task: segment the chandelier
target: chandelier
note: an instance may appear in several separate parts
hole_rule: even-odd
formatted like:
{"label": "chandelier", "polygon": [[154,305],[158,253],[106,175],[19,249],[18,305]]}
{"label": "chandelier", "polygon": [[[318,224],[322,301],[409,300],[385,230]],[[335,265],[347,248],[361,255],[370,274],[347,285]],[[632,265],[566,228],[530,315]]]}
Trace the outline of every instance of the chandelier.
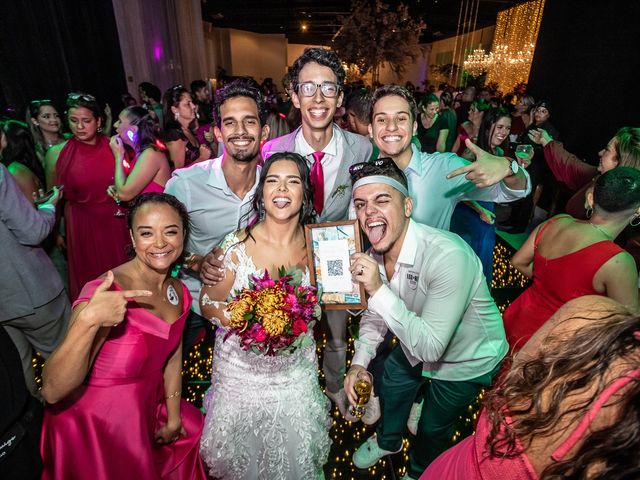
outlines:
{"label": "chandelier", "polygon": [[482,48],[477,48],[471,53],[463,63],[464,70],[466,70],[471,76],[476,77],[481,75],[487,71],[488,65],[488,61],[489,57]]}
{"label": "chandelier", "polygon": [[463,68],[471,76],[475,78],[487,72],[486,82],[496,82],[500,91],[506,92],[513,88],[516,84],[527,81],[532,61],[543,12],[545,0],[532,0],[500,12],[497,17],[492,48],[490,53],[486,54],[481,45],[469,54],[463,64]]}

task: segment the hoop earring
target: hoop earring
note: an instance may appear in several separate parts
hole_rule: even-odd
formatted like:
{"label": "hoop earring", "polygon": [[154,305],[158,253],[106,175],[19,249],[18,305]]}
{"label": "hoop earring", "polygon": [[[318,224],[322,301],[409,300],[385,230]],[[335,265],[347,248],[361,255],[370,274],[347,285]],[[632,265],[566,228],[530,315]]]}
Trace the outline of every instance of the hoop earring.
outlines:
{"label": "hoop earring", "polygon": [[102,127],[98,127],[97,130],[100,134],[103,130],[103,129]]}
{"label": "hoop earring", "polygon": [[640,225],[640,214],[637,214],[630,220],[629,225],[633,227],[638,227],[636,226]]}
{"label": "hoop earring", "polygon": [[589,207],[586,210],[586,217],[590,219],[593,213],[593,208]]}

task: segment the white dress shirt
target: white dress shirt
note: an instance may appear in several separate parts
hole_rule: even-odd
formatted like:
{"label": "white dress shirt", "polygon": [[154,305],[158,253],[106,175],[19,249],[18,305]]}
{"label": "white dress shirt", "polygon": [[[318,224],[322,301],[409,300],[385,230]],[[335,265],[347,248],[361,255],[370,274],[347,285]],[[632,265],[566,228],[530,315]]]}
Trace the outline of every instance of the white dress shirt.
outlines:
{"label": "white dress shirt", "polygon": [[[321,151],[325,154],[321,161],[323,169],[324,183],[324,205],[327,204],[335,184],[341,160],[343,156],[344,142],[341,130],[334,125],[331,140]],[[308,143],[304,137],[301,128],[295,138],[295,151],[301,155],[307,160],[310,170],[315,160],[313,154],[315,151]]]}
{"label": "white dress shirt", "polygon": [[452,381],[470,380],[493,370],[507,353],[508,349],[501,315],[488,290],[480,261],[471,248],[457,235],[414,222],[411,219],[391,280],[386,280],[383,257],[374,253],[370,254],[378,261],[384,284],[368,301],[368,309],[361,318],[359,338],[355,343],[356,350],[352,363],[366,367],[375,355],[376,349],[389,328],[398,338],[402,349],[412,365],[423,364],[423,375],[430,378]]}

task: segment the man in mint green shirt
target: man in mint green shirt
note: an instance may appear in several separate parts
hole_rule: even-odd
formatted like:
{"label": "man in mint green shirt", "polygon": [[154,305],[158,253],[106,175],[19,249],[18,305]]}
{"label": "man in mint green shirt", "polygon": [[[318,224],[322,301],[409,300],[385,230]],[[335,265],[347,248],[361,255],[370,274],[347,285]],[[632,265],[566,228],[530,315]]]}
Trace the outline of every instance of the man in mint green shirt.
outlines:
{"label": "man in mint green shirt", "polygon": [[501,316],[487,288],[480,261],[471,248],[457,235],[410,220],[413,206],[405,175],[388,157],[366,165],[352,167],[353,202],[360,225],[372,244],[370,254],[353,255],[351,270],[355,279],[362,283],[369,297],[368,309],[362,317],[355,355],[345,380],[345,390],[351,402],[355,404],[356,396],[353,386],[358,372],[366,368],[389,329],[398,338],[400,345],[391,352],[385,363],[381,389],[382,417],[376,434],[356,451],[352,460],[358,468],[369,468],[385,455],[399,451],[402,446],[402,437],[415,395],[426,378],[430,379],[418,428],[417,438],[409,452],[410,462],[407,478],[417,478],[438,455],[451,446],[454,424],[483,387],[489,386],[508,350]]}

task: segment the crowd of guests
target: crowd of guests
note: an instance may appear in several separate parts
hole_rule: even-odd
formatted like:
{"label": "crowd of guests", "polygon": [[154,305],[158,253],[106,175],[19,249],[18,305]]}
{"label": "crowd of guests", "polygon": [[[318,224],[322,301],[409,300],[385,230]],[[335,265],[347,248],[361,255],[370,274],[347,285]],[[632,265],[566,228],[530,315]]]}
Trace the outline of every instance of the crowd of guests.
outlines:
{"label": "crowd of guests", "polygon": [[[622,127],[600,154],[600,165],[591,166],[565,151],[550,120],[552,105],[521,94],[514,106],[487,89],[416,91],[389,84],[372,90],[346,85],[343,65],[333,51],[310,47],[293,63],[280,95],[272,80],[224,79],[215,93],[201,80],[162,91],[150,82],[139,84],[140,104],[129,94],[114,123],[92,94],[69,93],[63,117],[48,99],[30,102],[26,122],[4,120],[0,132],[0,237],[7,253],[0,275],[3,302],[0,307],[0,373],[6,414],[0,424],[0,465],[9,478],[41,478],[285,479],[322,478],[330,447],[330,402],[351,422],[357,377],[369,369],[375,382],[363,421],[377,429],[353,454],[354,466],[365,469],[401,449],[408,431],[413,435],[405,479],[632,478],[640,474],[636,451],[640,443],[640,334],[636,227],[640,220],[640,128]],[[367,293],[368,305],[361,317],[354,356],[347,369],[347,313],[328,309],[319,322],[327,340],[319,367],[314,340],[289,356],[261,357],[243,348],[229,326],[227,303],[234,291],[247,287],[250,276],[284,267],[300,269],[309,284],[304,225],[356,218],[371,248],[350,258],[350,275]],[[511,261],[533,283],[501,315],[490,292],[497,205],[509,209],[504,229],[532,232]],[[207,324],[216,325],[211,387],[205,396],[204,415],[182,398],[182,358]],[[483,388],[488,391],[475,434],[452,447],[455,424]],[[34,349],[45,358],[41,390],[36,385],[32,362]],[[575,192],[561,215],[557,181]],[[543,208],[551,218],[536,226],[534,208]],[[316,372],[321,366],[327,385],[323,394]]]}

